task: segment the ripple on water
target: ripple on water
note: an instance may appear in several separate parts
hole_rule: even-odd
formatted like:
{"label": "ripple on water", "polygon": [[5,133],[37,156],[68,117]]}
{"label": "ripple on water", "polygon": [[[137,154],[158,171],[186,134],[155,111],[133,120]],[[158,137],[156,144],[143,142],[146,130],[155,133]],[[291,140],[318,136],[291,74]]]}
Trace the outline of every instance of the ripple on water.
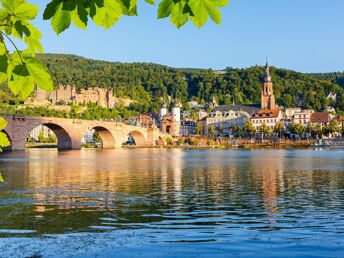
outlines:
{"label": "ripple on water", "polygon": [[[23,246],[23,254],[30,257],[36,250],[45,257],[73,254],[83,258],[85,254],[109,257],[120,254],[129,257],[134,255],[164,257],[206,256],[211,257],[230,255],[245,257],[260,257],[341,256],[344,252],[344,165],[343,152],[331,151],[320,152],[291,150],[263,151],[204,150],[200,151],[137,149],[138,150],[70,151],[63,152],[38,150],[19,153],[10,153],[0,157],[1,173],[7,183],[0,188],[0,250],[7,249],[6,256],[18,256],[19,246]],[[67,254],[60,254],[59,250],[64,250]]]}

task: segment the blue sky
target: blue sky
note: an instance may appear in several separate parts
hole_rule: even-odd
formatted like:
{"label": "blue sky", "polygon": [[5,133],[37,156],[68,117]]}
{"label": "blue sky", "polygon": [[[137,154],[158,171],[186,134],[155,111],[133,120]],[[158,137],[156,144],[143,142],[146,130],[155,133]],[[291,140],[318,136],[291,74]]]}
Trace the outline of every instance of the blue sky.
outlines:
{"label": "blue sky", "polygon": [[[249,67],[257,64],[262,65],[266,62],[264,57],[268,54],[271,65],[306,72],[313,72],[344,71],[344,0],[232,0],[229,6],[222,9],[223,23],[219,26],[210,21],[201,29],[195,28],[191,23],[178,30],[167,19],[157,20],[156,15],[157,7],[149,5],[140,0],[138,17],[124,17],[112,28],[106,31],[91,24],[86,31],[74,27],[58,36],[52,30],[48,21],[42,21],[41,15],[35,23],[43,33],[43,44],[46,52],[75,54],[86,57],[103,60],[127,62],[151,62],[163,64],[175,67],[192,67],[221,69],[227,67]],[[50,1],[30,0],[42,7]]]}

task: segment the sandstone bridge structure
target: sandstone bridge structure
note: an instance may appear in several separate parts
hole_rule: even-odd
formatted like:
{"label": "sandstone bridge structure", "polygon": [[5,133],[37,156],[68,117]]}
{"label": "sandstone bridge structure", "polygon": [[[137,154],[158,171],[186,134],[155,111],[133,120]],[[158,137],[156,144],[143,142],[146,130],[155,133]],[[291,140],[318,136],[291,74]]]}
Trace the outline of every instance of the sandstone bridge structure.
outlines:
{"label": "sandstone bridge structure", "polygon": [[148,146],[163,145],[166,143],[166,139],[170,135],[162,133],[156,128],[146,128],[128,125],[120,122],[110,121],[87,120],[43,117],[20,116],[14,115],[1,115],[8,123],[7,127],[4,130],[10,140],[11,145],[7,150],[24,150],[29,135],[32,130],[38,126],[43,125],[51,129],[57,137],[58,141],[58,149],[63,150],[76,150],[81,149],[82,143],[82,139],[87,131],[94,129],[98,133],[102,141],[102,147],[107,149],[116,148],[121,148],[124,142],[128,140],[129,135],[133,138],[137,146]]}

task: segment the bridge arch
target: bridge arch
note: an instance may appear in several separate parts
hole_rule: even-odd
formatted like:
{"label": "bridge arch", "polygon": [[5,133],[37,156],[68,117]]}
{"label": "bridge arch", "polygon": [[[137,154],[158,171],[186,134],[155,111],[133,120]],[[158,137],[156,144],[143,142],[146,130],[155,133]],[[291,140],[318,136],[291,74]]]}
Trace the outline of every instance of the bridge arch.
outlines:
{"label": "bridge arch", "polygon": [[156,145],[166,145],[166,142],[164,138],[160,136],[159,136],[156,142]]}
{"label": "bridge arch", "polygon": [[139,131],[138,130],[134,130],[129,133],[129,134],[133,139],[135,143],[135,145],[139,146],[143,146],[147,145],[147,140],[145,136]]}
{"label": "bridge arch", "polygon": [[37,125],[28,133],[30,134],[32,130],[41,125],[45,126],[51,130],[53,131],[57,138],[57,148],[60,150],[68,150],[72,149],[72,138],[65,128],[55,123],[43,123],[38,125]]}
{"label": "bridge arch", "polygon": [[102,126],[96,126],[92,128],[95,132],[97,132],[101,139],[102,143],[102,148],[104,149],[108,149],[115,148],[116,144],[115,138],[111,131],[108,129]]}

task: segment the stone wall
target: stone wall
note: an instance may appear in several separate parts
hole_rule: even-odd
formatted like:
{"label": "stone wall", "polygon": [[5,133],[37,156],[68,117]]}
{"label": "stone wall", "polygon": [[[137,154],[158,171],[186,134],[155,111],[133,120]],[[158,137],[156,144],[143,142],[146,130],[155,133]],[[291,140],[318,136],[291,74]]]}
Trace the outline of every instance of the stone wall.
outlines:
{"label": "stone wall", "polygon": [[80,104],[94,103],[102,107],[112,108],[119,104],[121,104],[125,106],[129,106],[133,101],[129,99],[119,98],[114,96],[111,89],[99,88],[98,87],[86,89],[82,89],[79,91],[76,90],[75,86],[71,85],[59,85],[55,91],[51,92],[47,92],[40,89],[36,89],[34,98],[28,99],[25,104],[37,105],[41,105],[54,104],[63,102],[67,104],[75,103]]}

